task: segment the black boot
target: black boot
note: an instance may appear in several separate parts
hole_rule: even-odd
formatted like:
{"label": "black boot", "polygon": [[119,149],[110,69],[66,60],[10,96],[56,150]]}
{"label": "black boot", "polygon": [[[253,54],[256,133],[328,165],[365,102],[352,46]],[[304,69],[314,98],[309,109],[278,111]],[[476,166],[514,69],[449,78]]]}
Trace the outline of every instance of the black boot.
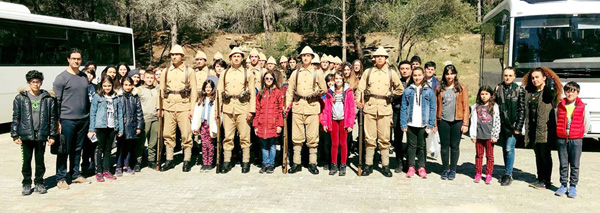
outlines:
{"label": "black boot", "polygon": [[221,173],[226,174],[224,173],[228,173],[231,169],[230,162],[223,162],[223,164],[221,166]]}
{"label": "black boot", "polygon": [[242,173],[248,173],[250,170],[250,163],[245,162],[243,163],[242,164]]}
{"label": "black boot", "polygon": [[191,166],[189,161],[185,161],[183,162],[182,171],[185,172],[189,172],[191,170]]}
{"label": "black boot", "polygon": [[361,176],[369,176],[372,172],[372,166],[368,165],[365,165],[362,170],[362,172]]}
{"label": "black boot", "polygon": [[383,166],[382,170],[382,174],[386,177],[392,177],[393,175],[393,174],[390,170],[389,166]]}
{"label": "black boot", "polygon": [[148,164],[148,168],[152,169],[156,169],[157,168],[157,164],[154,162],[149,162]]}
{"label": "black boot", "polygon": [[297,172],[303,171],[302,170],[302,166],[299,164],[295,164],[293,165],[292,165],[290,169],[289,168],[288,173],[293,174]]}
{"label": "black boot", "polygon": [[202,157],[203,156],[199,155],[198,156],[196,159],[196,165],[202,165]]}
{"label": "black boot", "polygon": [[345,176],[346,174],[346,164],[341,164],[339,170],[339,176]]}
{"label": "black boot", "polygon": [[140,163],[137,163],[134,167],[134,172],[140,172],[141,170],[141,168]]}
{"label": "black boot", "polygon": [[329,163],[328,165],[327,163],[323,165],[323,170],[329,170]]}
{"label": "black boot", "polygon": [[23,185],[22,195],[27,196],[27,195],[31,195],[33,191],[30,184],[26,184],[28,185]]}
{"label": "black boot", "polygon": [[160,169],[161,173],[163,171],[167,171],[173,168],[174,167],[171,162],[172,161],[169,160],[165,161],[165,162],[163,166],[162,165]]}
{"label": "black boot", "polygon": [[401,160],[397,160],[397,166],[394,171],[396,173],[402,173],[403,167],[403,161]]}
{"label": "black boot", "polygon": [[310,164],[308,170],[309,168],[309,172],[314,175],[315,175],[319,174],[319,170],[317,169],[317,165],[315,164]]}
{"label": "black boot", "polygon": [[40,194],[46,194],[47,192],[46,186],[43,184],[35,184],[35,187],[34,191],[38,192]]}
{"label": "black boot", "polygon": [[331,164],[331,169],[330,167],[329,175],[335,175],[337,172],[337,165],[335,164]]}
{"label": "black boot", "polygon": [[512,176],[510,175],[503,175],[501,183],[501,186],[509,186],[512,182]]}

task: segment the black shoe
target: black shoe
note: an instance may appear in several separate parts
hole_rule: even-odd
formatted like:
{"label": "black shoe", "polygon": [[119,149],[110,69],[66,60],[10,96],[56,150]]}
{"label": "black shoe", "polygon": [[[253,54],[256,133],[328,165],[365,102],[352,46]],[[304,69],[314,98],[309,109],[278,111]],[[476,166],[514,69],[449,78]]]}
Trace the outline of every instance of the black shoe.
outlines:
{"label": "black shoe", "polygon": [[266,173],[268,166],[263,165],[260,170],[259,173],[261,174]]}
{"label": "black shoe", "polygon": [[450,170],[449,174],[448,175],[448,180],[454,180],[456,177],[456,171],[454,170]]}
{"label": "black shoe", "polygon": [[443,170],[442,174],[441,175],[441,179],[444,180],[448,180],[448,175],[449,177],[450,170]]}
{"label": "black shoe", "polygon": [[339,170],[339,176],[345,176],[346,174],[346,164],[341,164]]}
{"label": "black shoe", "polygon": [[291,167],[288,171],[288,173],[292,174],[302,171],[302,166],[299,164],[295,164],[291,166]]}
{"label": "black shoe", "polygon": [[268,174],[272,174],[274,171],[274,166],[269,166],[268,168],[267,166],[266,173]]}
{"label": "black shoe", "polygon": [[134,168],[134,172],[140,172],[141,171],[141,167],[139,163],[135,165]]}
{"label": "black shoe", "polygon": [[200,155],[199,155],[196,160],[196,165],[202,165],[202,159]]}
{"label": "black shoe", "polygon": [[47,192],[46,186],[43,184],[35,184],[35,187],[34,191],[38,192],[40,194],[46,194]]}
{"label": "black shoe", "polygon": [[31,195],[33,191],[31,187],[31,185],[27,184],[29,185],[23,185],[22,195],[27,196],[27,195]]}
{"label": "black shoe", "polygon": [[168,160],[163,164],[165,165],[161,166],[160,170],[161,172],[170,170],[170,169],[174,168],[174,164],[173,166],[170,160]]}
{"label": "black shoe", "polygon": [[315,164],[310,164],[308,169],[311,174],[315,175],[319,174],[319,170],[317,169],[317,165]]}
{"label": "black shoe", "polygon": [[366,165],[365,165],[362,170],[362,172],[361,176],[369,176],[372,172],[372,166]]}
{"label": "black shoe", "polygon": [[329,175],[334,175],[336,174],[338,169],[336,164],[331,164],[331,168],[329,172]]}
{"label": "black shoe", "polygon": [[392,177],[393,175],[393,174],[390,169],[389,166],[383,166],[382,170],[382,174],[386,177]]}
{"label": "black shoe", "polygon": [[501,186],[508,186],[512,183],[512,179],[513,180],[511,175],[504,175],[502,179]]}
{"label": "black shoe", "polygon": [[329,170],[329,164],[325,164],[324,166],[323,164],[323,170]]}
{"label": "black shoe", "polygon": [[228,173],[231,169],[230,162],[223,162],[223,164],[221,166],[221,173],[226,174],[224,173]]}
{"label": "black shoe", "polygon": [[149,162],[148,164],[148,168],[155,169],[156,169],[157,165],[157,164],[153,162]]}
{"label": "black shoe", "polygon": [[403,169],[402,161],[399,161],[398,164],[399,165],[395,168],[394,173],[402,173]]}
{"label": "black shoe", "polygon": [[189,161],[185,161],[183,162],[182,171],[185,172],[190,172],[191,168],[190,162]]}
{"label": "black shoe", "polygon": [[250,163],[242,163],[242,173],[248,173],[250,170]]}

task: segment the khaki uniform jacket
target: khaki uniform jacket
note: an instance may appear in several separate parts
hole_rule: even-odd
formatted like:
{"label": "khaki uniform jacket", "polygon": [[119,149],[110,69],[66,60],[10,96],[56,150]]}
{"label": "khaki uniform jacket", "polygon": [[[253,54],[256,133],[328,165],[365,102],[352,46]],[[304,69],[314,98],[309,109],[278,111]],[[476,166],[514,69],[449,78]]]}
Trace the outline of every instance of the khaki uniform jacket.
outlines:
{"label": "khaki uniform jacket", "polygon": [[[391,74],[392,78],[391,81],[393,85],[390,85],[389,72],[390,69],[386,64],[380,69],[376,67],[371,68],[370,74],[367,68],[359,83],[356,96],[356,100],[362,101],[365,100],[364,95],[367,90],[373,95],[386,96],[392,95],[395,96],[399,96],[403,94],[404,88],[397,73],[392,70]],[[392,103],[384,99],[376,98],[373,97],[366,101],[364,107],[364,112],[373,115],[393,115]],[[390,88],[392,89],[390,94]],[[367,75],[370,75],[368,78]]]}
{"label": "khaki uniform jacket", "polygon": [[[186,111],[193,110],[195,102],[197,99],[197,87],[195,73],[193,69],[183,64],[176,68],[172,65],[164,72],[161,75],[160,93],[163,98],[163,109],[169,111]],[[184,98],[179,94],[170,94],[165,99],[165,89],[167,88],[171,91],[182,91],[185,87],[185,69],[188,69],[188,81],[189,85],[190,93],[189,97]],[[159,109],[160,99],[157,95],[157,101],[156,108]]]}
{"label": "khaki uniform jacket", "polygon": [[[216,76],[216,74],[214,71],[214,70],[209,69],[208,66],[206,66],[202,69],[195,69],[195,73],[197,86],[197,91],[200,92],[204,83],[209,76]],[[214,82],[217,83],[219,82]]]}
{"label": "khaki uniform jacket", "polygon": [[[321,113],[321,107],[319,101],[314,101],[309,103],[307,100],[301,99],[294,101],[294,90],[298,94],[302,96],[308,96],[312,95],[316,93],[321,95],[325,93],[327,89],[327,85],[324,79],[323,74],[320,70],[315,70],[312,65],[307,68],[302,67],[295,71],[293,71],[288,81],[288,88],[286,92],[286,98],[285,103],[286,111],[290,110],[287,108],[291,104],[293,109],[293,113],[307,115],[316,115]],[[314,77],[314,72],[316,72],[316,78],[312,78]],[[314,85],[313,86],[313,80],[314,79]]]}
{"label": "khaki uniform jacket", "polygon": [[[221,106],[223,113],[234,114],[239,114],[251,112],[251,113],[255,113],[256,105],[256,95],[254,83],[254,76],[250,69],[246,69],[246,79],[244,79],[244,69],[241,65],[238,69],[231,67],[223,72],[219,78],[219,82],[217,88],[217,97]],[[225,104],[222,99],[222,94],[225,93],[229,95],[239,95],[245,92],[247,89],[250,94],[250,98],[248,102],[241,103],[238,99],[232,98],[229,103]],[[244,87],[244,81],[248,81],[245,89]]]}
{"label": "khaki uniform jacket", "polygon": [[261,68],[258,63],[256,66],[252,66],[250,63],[248,70],[248,71],[252,72],[255,77],[254,80],[254,87],[258,89],[256,90],[260,90],[262,85],[262,79],[263,75],[267,72],[267,69],[265,68]]}

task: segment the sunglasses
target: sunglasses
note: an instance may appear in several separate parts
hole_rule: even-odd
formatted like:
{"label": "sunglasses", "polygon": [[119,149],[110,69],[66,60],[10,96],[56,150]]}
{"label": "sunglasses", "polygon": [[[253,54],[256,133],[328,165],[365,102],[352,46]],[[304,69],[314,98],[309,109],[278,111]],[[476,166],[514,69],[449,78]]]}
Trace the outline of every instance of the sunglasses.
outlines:
{"label": "sunglasses", "polygon": [[265,80],[272,81],[275,79],[271,77],[265,77]]}

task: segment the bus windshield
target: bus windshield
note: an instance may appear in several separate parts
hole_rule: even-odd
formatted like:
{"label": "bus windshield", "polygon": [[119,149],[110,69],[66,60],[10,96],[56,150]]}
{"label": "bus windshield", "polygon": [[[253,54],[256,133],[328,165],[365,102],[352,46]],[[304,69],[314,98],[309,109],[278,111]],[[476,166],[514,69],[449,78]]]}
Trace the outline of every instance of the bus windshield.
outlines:
{"label": "bus windshield", "polygon": [[518,71],[517,75],[521,76],[533,68],[541,66],[545,66],[551,68],[561,77],[567,78],[588,77],[595,77],[600,78],[600,14],[592,15],[553,15],[515,18],[514,33],[513,65]]}

